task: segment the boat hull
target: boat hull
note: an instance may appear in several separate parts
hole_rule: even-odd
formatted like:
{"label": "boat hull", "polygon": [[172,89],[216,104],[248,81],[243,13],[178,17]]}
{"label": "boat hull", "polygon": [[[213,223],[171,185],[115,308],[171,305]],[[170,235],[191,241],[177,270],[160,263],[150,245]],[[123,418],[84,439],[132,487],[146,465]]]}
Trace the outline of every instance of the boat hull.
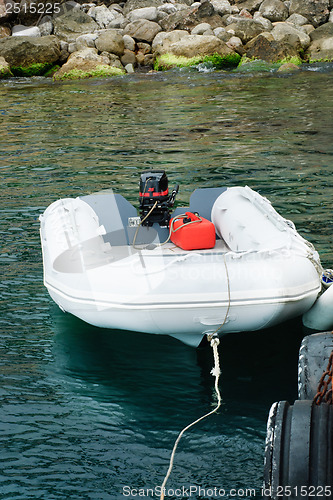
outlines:
{"label": "boat hull", "polygon": [[223,238],[218,239],[214,248],[205,250],[185,251],[170,243],[160,244],[164,237],[150,232],[148,245],[116,244],[128,238],[128,234],[119,236],[120,221],[115,232],[108,232],[101,223],[101,218],[89,204],[81,200],[62,200],[50,206],[42,217],[41,233],[44,267],[44,283],[53,299],[61,309],[74,315],[88,323],[99,327],[171,335],[190,345],[198,345],[204,336],[218,330],[220,334],[234,332],[258,330],[272,326],[302,314],[310,308],[316,299],[321,287],[318,271],[307,251],[300,251],[299,241],[295,247],[274,248],[233,251],[226,245]]}

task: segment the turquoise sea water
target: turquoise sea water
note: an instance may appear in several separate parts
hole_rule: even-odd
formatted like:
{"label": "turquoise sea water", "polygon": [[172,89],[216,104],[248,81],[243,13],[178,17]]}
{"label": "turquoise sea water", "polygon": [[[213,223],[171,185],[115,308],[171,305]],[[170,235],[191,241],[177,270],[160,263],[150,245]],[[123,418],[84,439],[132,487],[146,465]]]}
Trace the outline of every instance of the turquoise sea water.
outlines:
{"label": "turquoise sea water", "polygon": [[[45,79],[19,79],[0,82],[0,177],[1,181],[0,328],[0,499],[97,499],[154,498],[168,468],[169,454],[180,429],[212,408],[215,403],[212,354],[209,347],[197,351],[169,337],[97,329],[63,313],[53,304],[43,286],[38,216],[57,198],[78,196],[110,187],[137,204],[139,175],[142,169],[165,168],[171,185],[180,183],[179,203],[187,203],[191,192],[198,187],[248,185],[268,197],[283,216],[293,220],[301,234],[315,244],[325,267],[333,267],[332,209],[333,159],[333,66],[328,64],[306,68],[294,75],[261,74],[201,73],[189,70],[157,74],[144,74],[115,79],[55,84]],[[268,410],[274,401],[287,399],[292,403],[297,394],[297,353],[303,332],[299,319],[266,331],[225,336],[220,344],[222,409],[187,433],[177,449],[174,470],[167,484],[171,498],[250,498],[255,488],[257,498],[261,498],[264,443]]]}

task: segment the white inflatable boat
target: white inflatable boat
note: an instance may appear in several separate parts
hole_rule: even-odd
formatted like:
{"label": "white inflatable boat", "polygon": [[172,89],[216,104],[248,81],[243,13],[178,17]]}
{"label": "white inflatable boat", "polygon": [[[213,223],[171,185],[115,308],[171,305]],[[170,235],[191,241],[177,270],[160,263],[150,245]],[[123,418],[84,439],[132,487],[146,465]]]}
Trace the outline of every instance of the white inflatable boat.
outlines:
{"label": "white inflatable boat", "polygon": [[[280,216],[266,199],[247,187],[197,189],[191,196],[189,208],[176,208],[171,217],[187,212],[194,213],[214,223],[217,240],[212,248],[202,248],[199,241],[197,249],[185,250],[168,240],[171,230],[168,225],[154,221],[147,225],[147,214],[155,212],[151,209],[139,217],[137,211],[126,199],[110,190],[74,199],[62,199],[51,204],[40,217],[45,285],[54,301],[64,310],[93,325],[109,328],[170,335],[197,347],[205,334],[260,330],[302,314],[313,305],[321,289],[321,267],[319,257],[313,246],[298,234],[293,224]],[[188,220],[184,217],[181,225],[185,226]]]}

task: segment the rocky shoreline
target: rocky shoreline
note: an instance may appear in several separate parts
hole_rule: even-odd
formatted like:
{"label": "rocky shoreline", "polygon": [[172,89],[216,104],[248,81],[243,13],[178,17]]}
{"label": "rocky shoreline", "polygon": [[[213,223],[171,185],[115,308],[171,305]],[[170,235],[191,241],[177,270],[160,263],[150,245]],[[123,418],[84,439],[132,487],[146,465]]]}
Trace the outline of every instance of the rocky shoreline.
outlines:
{"label": "rocky shoreline", "polygon": [[295,69],[304,62],[333,61],[333,0],[203,0],[195,2],[191,0],[128,0],[119,4],[109,0],[86,3],[82,1],[24,0],[18,3],[13,0],[0,0],[0,77],[46,75],[58,80],[119,75],[136,71],[164,70],[176,67],[206,65],[219,69],[236,67],[249,61],[260,60],[281,65],[281,69]]}

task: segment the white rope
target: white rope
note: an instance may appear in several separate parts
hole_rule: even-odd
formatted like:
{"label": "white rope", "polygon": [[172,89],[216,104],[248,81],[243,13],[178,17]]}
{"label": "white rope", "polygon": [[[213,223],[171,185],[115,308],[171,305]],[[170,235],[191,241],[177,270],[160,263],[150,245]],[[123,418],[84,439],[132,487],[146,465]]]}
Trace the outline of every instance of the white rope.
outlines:
{"label": "white rope", "polygon": [[215,377],[215,391],[217,396],[218,402],[216,406],[213,410],[206,414],[202,416],[190,424],[185,427],[179,434],[175,442],[170,459],[169,467],[161,487],[161,491],[160,500],[164,500],[165,486],[170,475],[173,467],[174,458],[177,446],[181,438],[186,431],[207,417],[211,415],[216,412],[220,408],[221,404],[221,397],[220,392],[218,387],[219,379],[220,374],[221,374],[219,362],[218,346],[220,342],[217,336],[210,339],[210,344],[213,348],[214,360],[214,366],[210,373]]}

